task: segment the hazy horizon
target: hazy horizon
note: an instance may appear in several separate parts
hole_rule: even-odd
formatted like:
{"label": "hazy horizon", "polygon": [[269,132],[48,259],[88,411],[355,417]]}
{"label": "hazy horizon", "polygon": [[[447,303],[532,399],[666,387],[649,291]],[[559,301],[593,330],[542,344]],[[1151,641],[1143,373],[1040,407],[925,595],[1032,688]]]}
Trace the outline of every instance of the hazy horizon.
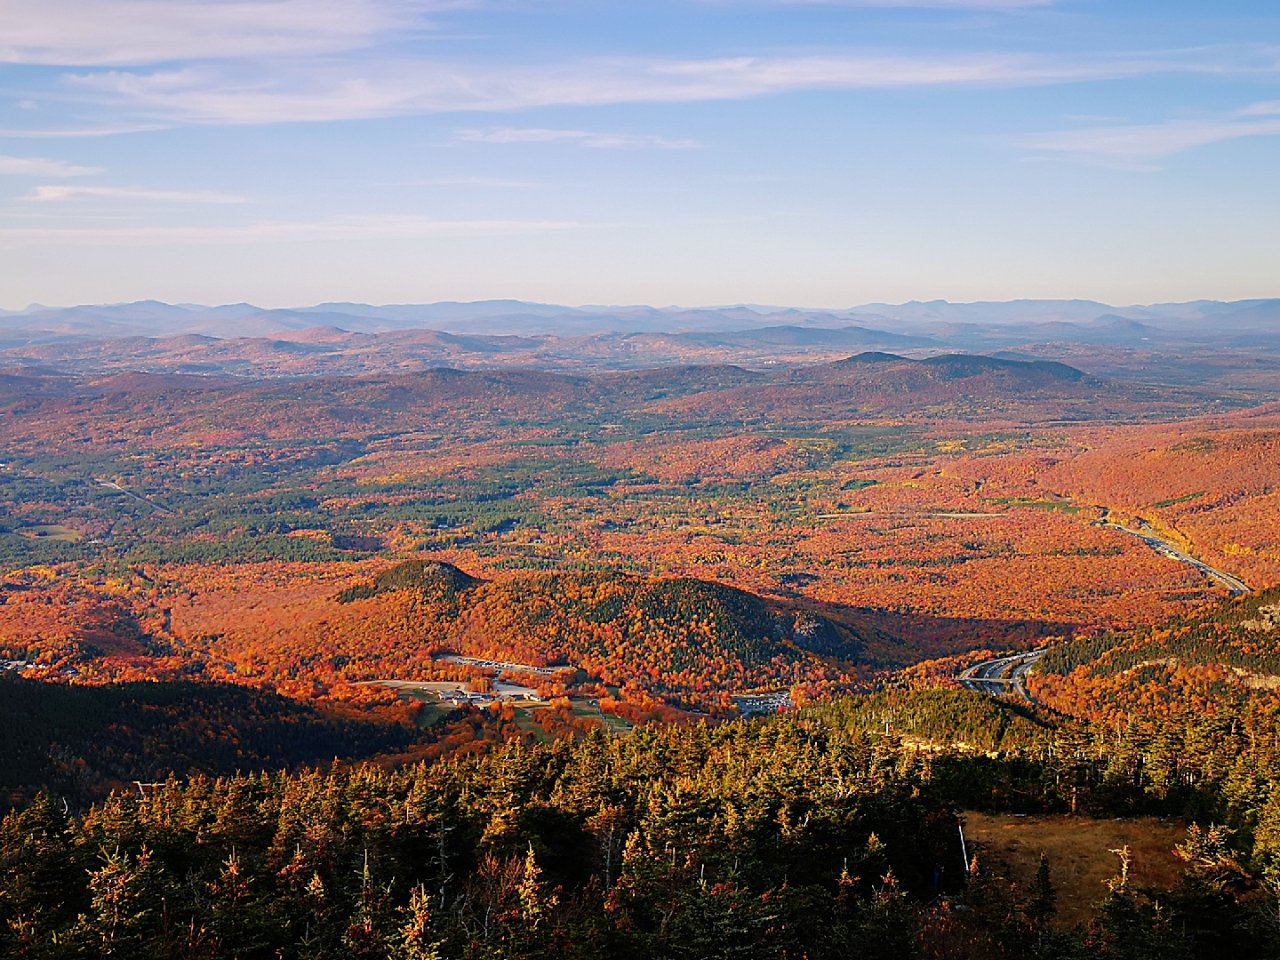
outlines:
{"label": "hazy horizon", "polygon": [[201,302],[191,301],[173,301],[152,297],[112,301],[54,303],[33,301],[19,306],[0,306],[0,313],[19,315],[40,310],[72,310],[80,308],[121,308],[153,303],[176,308],[211,309],[239,306],[248,306],[268,311],[315,311],[332,306],[353,306],[379,309],[445,306],[473,306],[505,303],[579,311],[602,310],[707,311],[743,309],[767,314],[791,312],[840,314],[871,308],[940,305],[951,307],[1012,306],[1020,304],[1092,304],[1118,310],[1150,309],[1205,304],[1271,303],[1280,299],[1278,294],[1228,299],[1199,297],[1176,300],[1121,303],[1104,301],[1089,297],[1020,297],[997,299],[954,300],[946,298],[914,298],[898,301],[866,301],[849,304],[764,303],[747,301],[703,303],[615,302],[561,302],[515,297],[485,297],[459,300],[455,299],[385,302],[328,298],[305,302],[258,302],[245,299]]}

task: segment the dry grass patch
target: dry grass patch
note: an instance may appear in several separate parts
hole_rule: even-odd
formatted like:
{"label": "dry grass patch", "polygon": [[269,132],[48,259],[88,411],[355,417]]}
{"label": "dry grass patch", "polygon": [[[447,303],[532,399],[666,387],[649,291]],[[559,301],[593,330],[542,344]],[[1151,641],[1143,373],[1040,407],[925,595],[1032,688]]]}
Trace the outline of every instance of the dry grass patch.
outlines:
{"label": "dry grass patch", "polygon": [[1031,896],[1042,852],[1049,858],[1051,881],[1057,893],[1056,925],[1069,927],[1087,922],[1107,891],[1105,882],[1119,873],[1119,857],[1110,851],[1128,847],[1130,855],[1129,881],[1132,887],[1170,889],[1182,875],[1184,864],[1172,853],[1175,845],[1186,840],[1185,825],[1179,821],[1145,818],[1126,820],[1094,820],[1080,817],[995,815],[973,812],[965,814],[965,833],[985,868],[1007,880],[1021,897]]}
{"label": "dry grass patch", "polygon": [[18,529],[19,535],[34,540],[46,540],[69,543],[79,542],[84,539],[84,534],[76,529],[60,524],[43,524],[23,527]]}

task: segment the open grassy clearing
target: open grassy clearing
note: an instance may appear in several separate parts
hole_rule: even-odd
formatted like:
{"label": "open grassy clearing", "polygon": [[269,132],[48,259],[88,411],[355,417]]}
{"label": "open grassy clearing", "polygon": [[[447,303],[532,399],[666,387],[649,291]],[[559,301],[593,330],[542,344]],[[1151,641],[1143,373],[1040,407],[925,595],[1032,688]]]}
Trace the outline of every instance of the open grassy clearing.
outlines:
{"label": "open grassy clearing", "polygon": [[966,834],[983,867],[1010,882],[1018,896],[1031,896],[1042,852],[1048,857],[1051,880],[1058,896],[1055,923],[1066,928],[1086,922],[1107,892],[1106,881],[1119,874],[1120,860],[1112,851],[1128,847],[1130,856],[1129,881],[1132,886],[1168,889],[1176,884],[1185,866],[1173,853],[1173,847],[1187,838],[1183,822],[1151,818],[1102,820],[1065,816],[1031,816],[999,815],[971,812],[964,815]]}
{"label": "open grassy clearing", "polygon": [[607,732],[618,734],[626,734],[631,732],[633,725],[623,718],[602,712],[598,706],[589,701],[576,699],[571,702],[573,712],[575,716],[588,718],[598,721]]}
{"label": "open grassy clearing", "polygon": [[78,543],[84,539],[84,534],[76,529],[60,524],[41,524],[21,528],[17,531],[21,536],[31,539],[48,540],[66,543]]}
{"label": "open grassy clearing", "polygon": [[539,743],[546,743],[549,739],[546,730],[535,721],[532,716],[533,709],[544,709],[544,707],[531,708],[519,707],[514,710],[514,721],[521,730],[533,735]]}

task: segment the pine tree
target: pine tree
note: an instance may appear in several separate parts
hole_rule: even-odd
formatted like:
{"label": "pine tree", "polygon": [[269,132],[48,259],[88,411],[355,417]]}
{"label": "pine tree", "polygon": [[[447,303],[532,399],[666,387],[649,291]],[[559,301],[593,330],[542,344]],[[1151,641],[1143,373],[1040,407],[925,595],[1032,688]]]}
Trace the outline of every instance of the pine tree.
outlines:
{"label": "pine tree", "polygon": [[440,960],[442,941],[433,938],[430,897],[424,884],[412,888],[409,903],[400,910],[404,917],[391,953],[393,960]]}
{"label": "pine tree", "polygon": [[1057,894],[1051,880],[1049,858],[1042,851],[1034,882],[1032,897],[1026,909],[1027,918],[1036,926],[1044,926],[1056,913]]}
{"label": "pine tree", "polygon": [[136,957],[155,954],[157,947],[169,940],[172,885],[147,848],[143,847],[135,858],[118,850],[103,853],[103,865],[90,874],[88,886],[91,899],[89,913],[80,917],[76,939],[94,944],[103,957]]}
{"label": "pine tree", "polygon": [[355,911],[343,936],[343,945],[350,957],[360,960],[380,960],[389,956],[391,940],[389,897],[387,891],[380,888],[375,884],[367,848],[363,857],[360,888]]}

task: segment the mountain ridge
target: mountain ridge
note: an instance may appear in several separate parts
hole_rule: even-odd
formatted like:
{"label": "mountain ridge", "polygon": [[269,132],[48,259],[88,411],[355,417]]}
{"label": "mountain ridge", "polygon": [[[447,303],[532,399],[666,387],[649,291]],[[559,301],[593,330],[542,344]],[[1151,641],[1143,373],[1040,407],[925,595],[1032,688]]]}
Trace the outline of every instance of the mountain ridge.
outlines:
{"label": "mountain ridge", "polygon": [[[217,305],[171,304],[156,300],[57,307],[35,304],[18,311],[0,311],[5,326],[89,336],[119,328],[147,334],[200,333],[223,337],[241,335],[243,323],[257,323],[252,333],[330,325],[356,333],[434,327],[453,333],[502,332],[519,323],[525,333],[604,331],[718,332],[740,328],[800,326],[824,329],[880,322],[905,328],[940,324],[1035,327],[1040,324],[1093,325],[1121,320],[1182,325],[1210,320],[1234,322],[1243,330],[1280,319],[1280,297],[1236,301],[1196,301],[1119,306],[1089,300],[911,301],[900,304],[870,303],[843,308],[657,307],[642,305],[569,306],[508,299],[387,304],[328,301],[309,306],[266,308],[243,302]],[[174,322],[178,327],[156,326]]]}

